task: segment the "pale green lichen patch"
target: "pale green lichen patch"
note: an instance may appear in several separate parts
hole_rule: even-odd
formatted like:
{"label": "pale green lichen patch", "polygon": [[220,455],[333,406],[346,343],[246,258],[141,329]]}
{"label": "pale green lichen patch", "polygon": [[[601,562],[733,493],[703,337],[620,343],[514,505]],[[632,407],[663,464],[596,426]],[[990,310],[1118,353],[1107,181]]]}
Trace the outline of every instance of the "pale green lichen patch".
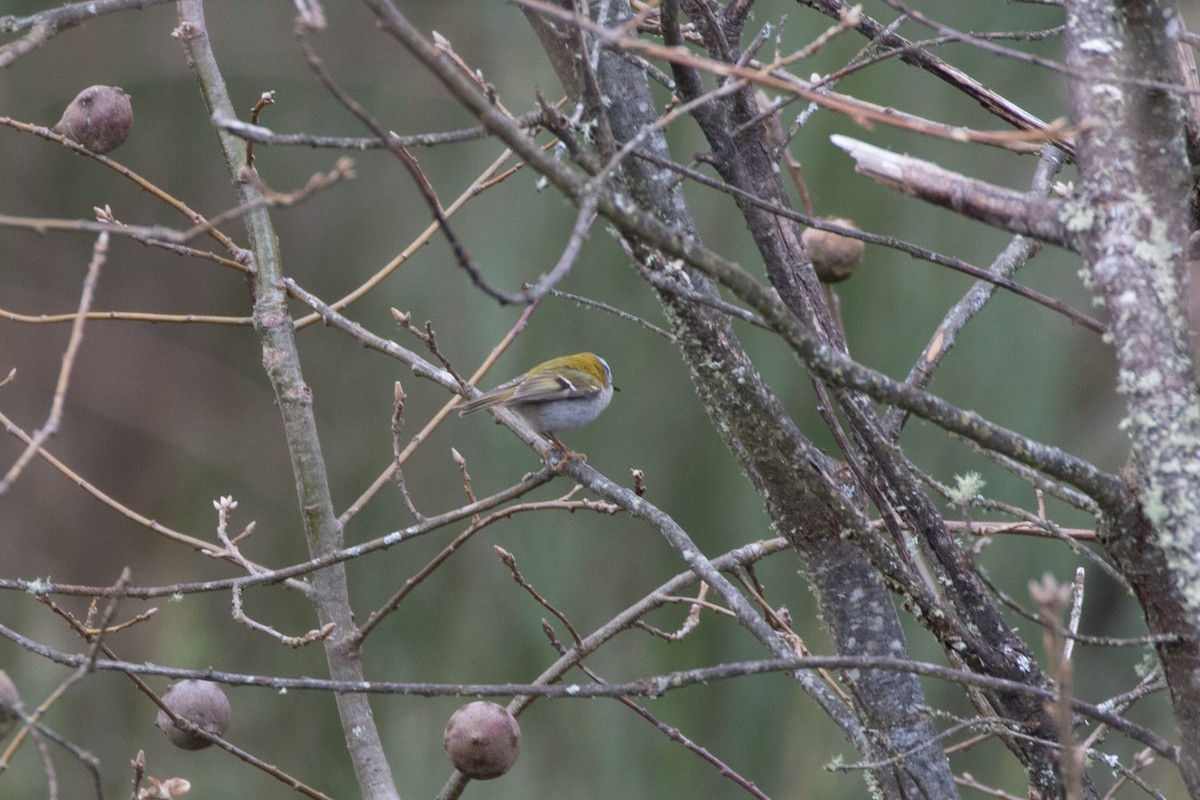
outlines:
{"label": "pale green lichen patch", "polygon": [[[1134,461],[1141,485],[1140,501],[1143,514],[1154,530],[1153,543],[1162,555],[1180,600],[1195,614],[1200,616],[1200,565],[1194,557],[1200,546],[1200,407],[1193,379],[1194,367],[1186,336],[1187,326],[1177,270],[1181,254],[1178,232],[1173,230],[1171,220],[1148,210],[1155,201],[1137,193],[1130,193],[1127,202],[1108,206],[1105,212],[1110,229],[1104,232],[1103,247],[1094,255],[1089,276],[1109,309],[1119,365],[1116,389],[1127,401],[1127,413],[1119,426],[1133,439]],[[1087,215],[1077,211],[1076,225]]]}
{"label": "pale green lichen patch", "polygon": [[1144,374],[1137,377],[1135,381],[1135,390],[1140,392],[1149,393],[1153,392],[1162,386],[1163,382],[1163,377],[1160,371],[1153,369]]}
{"label": "pale green lichen patch", "polygon": [[1156,528],[1160,528],[1167,520],[1170,514],[1170,510],[1164,500],[1161,488],[1157,487],[1148,487],[1143,495],[1143,510],[1151,524]]}
{"label": "pale green lichen patch", "polygon": [[1134,246],[1133,255],[1140,260],[1155,264],[1169,264],[1174,260],[1177,249],[1173,243],[1167,223],[1160,219],[1153,219],[1151,223],[1149,236],[1138,240]]}
{"label": "pale green lichen patch", "polygon": [[49,576],[44,580],[38,578],[31,581],[26,585],[26,590],[29,594],[36,595],[44,594],[50,591],[51,586]]}
{"label": "pale green lichen patch", "polygon": [[955,486],[950,490],[949,497],[950,502],[959,506],[969,506],[981,492],[986,483],[978,473],[973,471],[964,474],[955,476]]}
{"label": "pale green lichen patch", "polygon": [[1074,233],[1079,233],[1091,230],[1095,224],[1097,215],[1091,204],[1078,196],[1065,202],[1062,207],[1063,211],[1061,218],[1063,223],[1068,231]]}

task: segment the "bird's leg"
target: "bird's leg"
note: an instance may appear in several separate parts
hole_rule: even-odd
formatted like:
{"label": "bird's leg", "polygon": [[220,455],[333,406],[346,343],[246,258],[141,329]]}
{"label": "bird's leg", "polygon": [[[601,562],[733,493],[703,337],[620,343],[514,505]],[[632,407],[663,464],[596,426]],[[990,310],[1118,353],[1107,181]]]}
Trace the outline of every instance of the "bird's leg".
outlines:
{"label": "bird's leg", "polygon": [[554,446],[542,453],[543,460],[550,464],[550,456],[555,453],[561,453],[561,458],[557,460],[554,464],[555,469],[561,474],[562,470],[566,463],[573,459],[578,459],[584,462],[587,460],[586,454],[576,452],[572,450],[563,443],[552,433],[542,432],[552,443]]}

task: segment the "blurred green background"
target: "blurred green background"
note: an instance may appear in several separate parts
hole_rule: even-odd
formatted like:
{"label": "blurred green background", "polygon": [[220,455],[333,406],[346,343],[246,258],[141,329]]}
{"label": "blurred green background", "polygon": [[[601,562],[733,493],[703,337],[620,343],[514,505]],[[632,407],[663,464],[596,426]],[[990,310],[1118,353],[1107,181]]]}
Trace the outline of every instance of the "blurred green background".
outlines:
{"label": "blurred green background", "polygon": [[[230,493],[241,503],[232,527],[258,521],[245,552],[261,563],[284,566],[307,558],[282,432],[250,327],[110,322],[89,323],[52,452],[99,488],[145,515],[198,537],[215,539],[213,499]],[[531,680],[555,656],[538,627],[545,612],[514,584],[489,545],[513,551],[526,577],[586,633],[683,568],[656,532],[623,516],[552,513],[519,516],[486,530],[418,589],[368,642],[366,674],[380,680],[498,682]],[[621,391],[600,421],[565,438],[614,480],[629,483],[630,468],[644,469],[650,500],[679,520],[710,557],[772,534],[761,504],[705,419],[674,346],[645,328],[551,297],[484,384],[490,385],[548,357],[590,348],[608,357]],[[136,116],[132,137],[112,156],[208,216],[229,208],[234,199],[206,114],[173,31],[173,5],[109,16],[63,34],[0,73],[0,115],[49,126],[78,91],[93,83],[120,85],[132,95]],[[1098,337],[1035,305],[1002,292],[963,334],[932,387],[954,403],[1117,470],[1125,456],[1111,357]],[[601,797],[744,797],[744,792],[612,701],[537,702],[523,718],[524,753],[508,777],[468,788],[468,795],[504,798]],[[794,682],[766,675],[672,693],[649,707],[776,798],[862,797],[861,778],[829,773],[824,764],[858,757]],[[0,575],[107,584],[128,564],[138,585],[230,576],[233,571],[155,536],[105,508],[39,459],[0,502]],[[1034,158],[855,124],[819,111],[793,143],[818,211],[986,266],[1007,242],[1005,235],[885,190],[860,177],[827,137],[839,132],[1021,190],[1029,186]],[[352,153],[359,176],[274,215],[288,275],[329,301],[344,295],[380,268],[431,221],[400,163],[385,153]],[[316,325],[299,333],[337,509],[343,511],[390,462],[392,382],[401,379],[408,394],[405,436],[415,434],[448,396],[389,359]],[[195,797],[288,797],[291,790],[218,751],[178,752],[152,726],[155,710],[122,675],[92,675],[50,710],[45,722],[101,758],[110,797],[128,792],[128,760],[145,748],[150,775],[188,777]],[[209,2],[208,27],[234,101],[244,117],[263,90],[278,92],[262,123],[279,132],[366,135],[307,70],[293,37],[290,3]],[[902,378],[950,304],[971,285],[962,275],[870,246],[861,273],[838,288],[853,354],[864,363]],[[314,40],[332,75],[385,125],[404,135],[469,126],[474,122],[356,3],[328,3],[330,28]],[[474,290],[439,236],[347,314],[369,329],[419,351],[419,343],[394,327],[391,306],[433,323],[443,351],[468,374],[520,315]],[[119,617],[159,606],[156,618],[108,641],[123,658],[189,667],[297,676],[326,674],[320,648],[292,651],[231,621],[227,595],[189,595],[178,603],[123,603]],[[0,127],[0,214],[85,219],[106,203],[123,223],[187,227],[185,220],[117,174],[41,139]],[[524,171],[469,203],[452,224],[492,284],[511,290],[549,270],[567,241],[575,210]],[[333,703],[326,695],[230,688],[235,714],[230,740],[334,797],[357,795]],[[520,11],[510,3],[399,3],[423,30],[441,32],[517,114],[562,91]],[[114,237],[96,296],[95,309],[247,316],[246,283],[234,272]],[[449,448],[464,454],[479,496],[500,489],[538,466],[537,457],[485,416],[447,420],[406,467],[417,507],[429,515],[462,503],[463,488]],[[70,312],[76,305],[93,237],[0,227],[0,309],[31,315]],[[460,700],[380,697],[372,701],[403,797],[429,797],[450,773],[441,750],[441,728]],[[737,625],[709,615],[696,633],[675,645],[627,632],[588,663],[611,681],[765,654]],[[69,326],[0,322],[0,373],[18,372],[0,392],[0,409],[30,432],[46,419]],[[837,90],[934,119],[987,129],[1003,127],[976,105],[926,74],[889,61],[846,79]],[[563,288],[664,324],[657,302],[600,223]],[[1064,81],[1053,73],[958,45],[938,53],[1033,113],[1051,121],[1066,114]],[[914,421],[903,435],[907,454],[940,481],[974,469],[985,476],[988,496],[1035,509],[1031,490],[931,427]],[[349,565],[359,619],[378,606],[461,529],[452,528]],[[805,374],[775,338],[744,326],[738,331],[771,384],[815,442],[832,450]],[[1048,570],[1068,581],[1077,560],[1062,545],[1010,538],[996,540],[979,559],[1000,586],[1024,602],[1027,582]],[[1060,24],[1053,6],[945,1],[913,4],[950,25],[973,30],[1037,30]],[[495,141],[479,141],[414,151],[445,204],[503,151]],[[687,187],[704,240],[759,275],[763,271],[732,203],[705,188]],[[786,604],[814,652],[828,649],[796,560],[784,553],[759,568],[772,604]],[[1083,648],[1077,664],[1079,695],[1097,702],[1134,684],[1142,651]],[[1092,567],[1083,630],[1112,636],[1142,633],[1137,607]],[[275,190],[291,191],[342,154],[324,149],[258,147],[258,169]],[[83,650],[64,625],[29,595],[0,594],[0,622],[57,648]],[[1075,257],[1048,248],[1018,280],[1089,311]],[[0,660],[32,707],[68,672],[0,640]],[[954,768],[1023,796],[1025,778],[1000,745],[990,741],[954,758]],[[314,627],[304,599],[273,587],[248,593],[248,613],[290,634]],[[783,51],[801,48],[829,21],[794,3],[759,3],[750,30],[786,16]],[[395,489],[388,489],[349,524],[347,542],[367,541],[411,522]],[[28,742],[0,780],[1,797],[44,797],[46,778]],[[837,70],[864,44],[847,33],[795,72]],[[51,746],[62,797],[90,797],[84,770]],[[1165,700],[1151,697],[1130,715],[1166,734],[1174,733]],[[676,158],[685,162],[705,144],[686,120],[670,130]],[[959,690],[929,683],[932,705],[971,716]],[[930,637],[910,626],[914,657],[942,660]],[[1048,510],[1063,525],[1091,524],[1052,501]],[[28,14],[51,4],[5,1],[0,13]],[[11,436],[0,441],[0,463],[10,464],[22,447]],[[1059,55],[1053,40],[1017,46],[1050,58]],[[1154,767],[1146,778],[1172,791],[1171,770]],[[667,629],[683,622],[679,609],[652,618]],[[553,498],[570,488],[560,479],[536,497]],[[1013,619],[1040,652],[1035,626]],[[866,13],[894,18],[880,2],[867,2]],[[1115,741],[1110,748],[1128,760],[1135,748]],[[929,34],[909,24],[900,32],[917,39]],[[244,242],[237,222],[223,229]],[[84,601],[62,600],[82,615]]]}

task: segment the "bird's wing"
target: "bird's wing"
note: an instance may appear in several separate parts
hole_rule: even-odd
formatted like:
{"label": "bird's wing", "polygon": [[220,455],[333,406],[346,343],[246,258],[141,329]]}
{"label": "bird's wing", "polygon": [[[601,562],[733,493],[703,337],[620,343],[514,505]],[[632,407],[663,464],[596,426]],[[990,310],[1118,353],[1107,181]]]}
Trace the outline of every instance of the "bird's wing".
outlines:
{"label": "bird's wing", "polygon": [[560,369],[556,373],[546,372],[527,377],[518,384],[508,402],[536,403],[559,399],[587,397],[600,391],[592,378],[581,371],[569,369]]}

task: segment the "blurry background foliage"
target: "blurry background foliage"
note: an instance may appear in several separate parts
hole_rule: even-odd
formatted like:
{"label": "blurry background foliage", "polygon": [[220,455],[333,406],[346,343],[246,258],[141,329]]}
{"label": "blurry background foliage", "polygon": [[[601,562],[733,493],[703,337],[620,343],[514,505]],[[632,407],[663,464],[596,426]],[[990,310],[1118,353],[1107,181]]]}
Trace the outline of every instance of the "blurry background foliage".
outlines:
{"label": "blurry background foliage", "polygon": [[[213,498],[230,493],[240,501],[233,527],[258,520],[246,552],[261,563],[283,565],[306,558],[278,413],[249,327],[89,323],[53,453],[122,502],[181,531],[213,538]],[[553,656],[537,626],[543,615],[492,555],[492,542],[513,551],[525,575],[586,632],[683,567],[653,531],[626,518],[557,513],[518,516],[487,530],[419,589],[367,644],[367,676],[378,679],[489,682],[530,680]],[[642,328],[562,299],[548,298],[486,385],[554,355],[590,348],[608,357],[621,391],[600,421],[566,439],[617,481],[644,469],[651,499],[681,522],[710,556],[772,534],[758,499],[709,427],[672,344]],[[114,156],[210,216],[230,206],[233,197],[203,105],[174,39],[175,9],[169,5],[105,17],[67,33],[0,73],[0,114],[49,126],[80,89],[96,83],[122,86],[132,95],[136,116],[132,137]],[[966,330],[932,387],[952,401],[1117,471],[1125,454],[1109,354],[1097,337],[1040,307],[1003,292]],[[508,777],[467,791],[487,797],[743,797],[743,792],[611,701],[539,702],[523,717],[524,753]],[[783,676],[765,676],[671,694],[651,707],[775,797],[865,796],[862,782],[820,769],[839,753],[857,758],[823,714]],[[137,583],[165,583],[231,572],[155,537],[91,500],[39,459],[0,503],[0,559],[6,576],[104,584],[130,564]],[[987,267],[1007,237],[873,185],[827,139],[839,131],[1019,190],[1029,187],[1035,158],[920,137],[882,126],[870,131],[821,111],[793,142],[817,209]],[[431,217],[395,158],[375,151],[352,153],[359,177],[274,215],[288,275],[329,301],[352,289],[410,242]],[[448,398],[394,362],[316,325],[299,334],[337,507],[341,512],[389,462],[393,380],[408,390],[406,437]],[[103,759],[112,797],[129,791],[122,765],[145,747],[151,774],[188,776],[196,797],[283,797],[288,790],[217,751],[177,752],[152,725],[155,711],[120,674],[103,674],[53,709],[47,722]],[[245,118],[261,91],[278,92],[262,123],[279,132],[366,135],[309,73],[292,37],[291,3],[209,2],[208,28],[232,95]],[[853,355],[898,378],[904,375],[946,309],[971,284],[961,275],[870,245],[860,274],[838,287]],[[472,126],[474,121],[353,3],[329,3],[330,29],[314,40],[332,75],[387,126],[402,134]],[[348,313],[370,329],[420,350],[390,319],[391,305],[434,323],[442,349],[469,373],[520,313],[483,297],[456,266],[440,236]],[[5,129],[0,130],[0,213],[82,219],[107,203],[124,223],[185,225],[177,215],[109,170],[40,139]],[[191,595],[110,644],[125,658],[235,671],[320,676],[326,671],[319,647],[293,652],[230,622],[226,596]],[[575,211],[524,170],[470,203],[452,223],[493,284],[510,290],[538,277],[559,258]],[[356,794],[332,701],[324,695],[228,689],[236,714],[229,738],[338,798]],[[521,13],[511,3],[406,3],[400,6],[426,31],[437,30],[492,83],[514,114],[533,108],[535,88],[554,98],[562,91]],[[115,238],[94,308],[248,316],[247,288],[238,274]],[[428,513],[458,505],[464,494],[448,449],[462,451],[481,496],[537,467],[537,457],[485,416],[448,420],[405,470],[417,506]],[[27,314],[70,312],[76,304],[93,237],[0,229],[0,306]],[[430,797],[449,774],[441,750],[441,726],[460,701],[381,697],[373,702],[405,797]],[[695,635],[669,646],[627,632],[590,662],[609,680],[764,654],[734,623],[708,616]],[[0,322],[0,371],[17,368],[17,381],[0,391],[4,411],[31,431],[44,420],[69,328]],[[930,76],[890,61],[848,78],[838,90],[935,119],[994,130],[998,122]],[[662,323],[657,303],[600,224],[563,287]],[[938,53],[1046,120],[1064,116],[1064,89],[1058,76],[960,45]],[[914,460],[943,482],[971,469],[982,473],[992,497],[1031,508],[1030,490],[922,422],[913,422],[901,440]],[[808,435],[832,450],[803,371],[773,336],[741,326],[746,346]],[[453,534],[446,531],[349,566],[359,616],[376,607]],[[1042,29],[1060,23],[1060,11],[1048,6],[927,0],[918,7],[950,25],[980,30]],[[1063,547],[1022,538],[997,541],[979,557],[1002,587],[1022,598],[1034,563],[1067,580],[1073,563]],[[446,203],[502,151],[495,141],[413,150]],[[762,274],[741,221],[724,197],[688,186],[703,238]],[[794,558],[784,553],[759,568],[775,604],[786,604],[815,652],[826,646]],[[336,151],[257,146],[257,167],[271,187],[286,192],[333,166]],[[1132,635],[1143,630],[1135,605],[1092,570],[1083,631]],[[1091,305],[1073,257],[1048,248],[1017,279],[1086,311]],[[54,645],[77,650],[79,643],[33,598],[4,594],[5,623]],[[312,611],[300,597],[260,589],[247,595],[250,613],[290,633],[313,627]],[[65,673],[0,640],[0,660],[30,702],[43,698]],[[786,14],[783,51],[799,49],[827,26],[827,20],[795,4],[759,4],[751,31]],[[387,490],[349,525],[347,542],[368,540],[410,522],[396,492]],[[987,782],[1020,788],[1020,768],[991,742],[953,762]],[[1127,683],[1140,652],[1108,650],[1105,674],[1082,671],[1079,695],[1096,699]],[[0,784],[3,797],[41,797],[45,780],[34,749],[26,746]],[[798,74],[837,70],[863,43],[847,33]],[[1150,698],[1130,715],[1165,732],[1173,727],[1162,699]],[[59,757],[60,797],[84,796],[83,771]],[[686,120],[669,133],[679,160],[704,147]],[[913,627],[912,655],[940,661],[939,647]],[[28,14],[47,4],[7,0],[0,13]],[[1053,58],[1059,46],[1052,40],[1016,46]],[[928,683],[933,706],[961,690]],[[1049,504],[1061,524],[1091,522]],[[4,437],[0,452],[8,464],[22,446]],[[679,610],[653,619],[667,629],[683,621]],[[557,480],[540,498],[566,491]]]}

